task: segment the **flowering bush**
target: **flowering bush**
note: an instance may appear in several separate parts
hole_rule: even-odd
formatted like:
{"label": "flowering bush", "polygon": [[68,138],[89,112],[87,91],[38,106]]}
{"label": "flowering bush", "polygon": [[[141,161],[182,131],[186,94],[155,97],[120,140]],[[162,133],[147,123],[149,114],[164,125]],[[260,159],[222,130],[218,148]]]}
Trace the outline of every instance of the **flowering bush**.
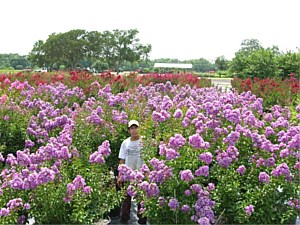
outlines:
{"label": "flowering bush", "polygon": [[[140,171],[132,171],[125,166],[120,166],[119,170],[123,180],[129,180],[130,184],[127,190],[129,194],[136,196],[145,205],[142,209],[153,223],[187,223],[196,222],[200,224],[215,223],[287,223],[296,216],[300,206],[292,199],[297,199],[299,194],[299,160],[300,126],[290,122],[290,109],[277,106],[272,107],[270,113],[263,113],[262,100],[249,92],[239,95],[235,93],[220,93],[213,89],[193,89],[188,86],[179,88],[175,87],[170,88],[166,86],[156,85],[156,92],[152,91],[149,97],[148,87],[140,88],[140,93],[147,93],[149,98],[146,110],[152,111],[151,115],[142,126],[145,146],[143,157],[147,163]],[[151,99],[157,96],[155,104],[151,104]]]}
{"label": "flowering bush", "polygon": [[296,99],[299,99],[300,95],[300,91],[299,78],[298,79],[294,77],[294,74],[291,74],[290,77],[282,81],[281,78],[273,79],[268,78],[264,79],[254,78],[252,81],[250,78],[244,79],[234,78],[231,83],[233,88],[237,90],[240,93],[250,91],[257,96],[264,99],[263,103],[264,109],[270,109],[274,105],[289,106],[295,103]]}
{"label": "flowering bush", "polygon": [[134,171],[123,165],[118,168],[120,174],[122,179],[129,182],[124,191],[137,198],[144,205],[141,209],[148,217],[151,223],[196,223],[200,224],[221,223],[288,223],[296,216],[299,209],[299,148],[300,136],[299,117],[300,105],[291,113],[289,108],[276,105],[270,108],[270,112],[264,112],[263,99],[257,97],[250,92],[239,93],[235,92],[222,93],[213,88],[200,88],[194,84],[150,83],[146,87],[140,84],[122,92],[114,92],[113,85],[107,83],[94,81],[88,85],[88,92],[78,87],[69,87],[61,83],[32,85],[28,82],[12,81],[6,77],[1,81],[0,106],[1,136],[5,134],[6,130],[20,136],[19,144],[12,147],[6,139],[0,138],[1,153],[0,204],[0,224],[25,223],[33,216],[38,223],[92,223],[108,214],[111,209],[120,204],[123,192],[117,193],[110,172],[117,169],[118,163],[118,153],[121,142],[127,137],[127,123],[129,118],[138,119],[141,123],[140,131],[143,137],[144,147],[142,153],[145,163],[140,171]]}

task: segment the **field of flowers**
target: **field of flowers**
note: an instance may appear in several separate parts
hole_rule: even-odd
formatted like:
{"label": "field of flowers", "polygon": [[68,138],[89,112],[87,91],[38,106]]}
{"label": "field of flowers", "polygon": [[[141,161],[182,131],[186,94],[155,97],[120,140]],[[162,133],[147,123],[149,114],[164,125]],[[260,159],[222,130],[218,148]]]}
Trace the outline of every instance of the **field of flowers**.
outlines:
{"label": "field of flowers", "polygon": [[[300,131],[300,105],[294,104],[287,106],[274,105],[265,110],[263,100],[249,91],[240,92],[236,91],[223,93],[211,86],[210,80],[199,78],[191,74],[151,74],[140,76],[133,74],[125,77],[103,74],[95,76],[82,72],[74,72],[68,73],[58,72],[54,74],[31,74],[21,73],[9,75],[4,74],[0,75],[0,196],[0,224],[25,224],[31,217],[39,224],[90,224],[108,216],[110,211],[119,206],[126,192],[133,196],[137,196],[143,206],[142,210],[152,224],[280,224],[293,223],[299,211]],[[142,156],[146,163],[140,171],[133,171],[124,165],[118,167],[118,152],[122,141],[128,136],[126,123],[131,119],[140,120],[140,132],[143,137],[144,146]],[[121,190],[116,190],[113,174],[119,173],[127,185]],[[297,92],[292,94],[292,100],[299,96]]]}

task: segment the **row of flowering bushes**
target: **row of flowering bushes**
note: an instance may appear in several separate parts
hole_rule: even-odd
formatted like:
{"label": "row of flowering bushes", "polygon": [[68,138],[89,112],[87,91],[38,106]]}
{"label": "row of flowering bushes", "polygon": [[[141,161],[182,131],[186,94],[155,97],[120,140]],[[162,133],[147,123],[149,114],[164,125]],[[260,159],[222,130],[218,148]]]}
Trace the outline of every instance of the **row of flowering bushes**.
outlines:
{"label": "row of flowering bushes", "polygon": [[[37,223],[92,223],[106,216],[110,210],[119,205],[125,191],[133,196],[137,196],[144,206],[141,210],[146,214],[151,224],[195,223],[202,224],[225,223],[290,223],[296,216],[299,209],[299,180],[300,106],[292,108],[277,106],[270,107],[270,112],[264,112],[263,99],[257,97],[250,92],[239,93],[235,92],[222,93],[212,87],[200,88],[196,85],[188,84],[156,83],[152,79],[148,85],[139,85],[117,93],[118,86],[110,83],[108,78],[88,84],[88,92],[84,88],[68,86],[60,82],[36,85],[31,81],[11,80],[7,77],[1,81],[0,104],[0,167],[1,171],[0,184],[0,224],[26,223],[28,219],[34,217]],[[140,132],[143,136],[144,148],[142,154],[145,164],[140,171],[133,171],[124,165],[118,168],[122,179],[129,184],[117,193],[110,172],[116,170],[118,165],[118,153],[120,145],[127,135],[126,123],[130,119],[138,119],[141,123]]]}
{"label": "row of flowering bushes", "polygon": [[106,84],[110,84],[113,93],[117,93],[121,92],[130,88],[136,87],[141,84],[144,86],[155,83],[164,83],[167,81],[171,81],[175,85],[184,85],[188,84],[192,86],[196,85],[198,87],[208,87],[212,86],[211,80],[203,78],[199,78],[198,76],[191,74],[159,74],[153,73],[145,74],[141,75],[136,72],[132,72],[131,74],[124,76],[120,75],[116,75],[109,72],[104,72],[98,75],[94,75],[85,71],[73,71],[69,72],[59,71],[58,72],[48,73],[35,73],[21,72],[14,74],[0,74],[0,80],[2,88],[5,86],[4,80],[8,79],[12,82],[16,80],[21,82],[28,81],[29,84],[33,86],[37,86],[40,84],[49,84],[57,82],[65,83],[64,84],[69,87],[73,87],[75,86],[81,88],[87,96],[90,92],[90,84],[97,81],[101,86],[105,86]]}
{"label": "row of flowering bushes", "polygon": [[289,78],[283,80],[280,78],[267,78],[263,79],[255,78],[252,80],[251,78],[245,79],[235,78],[231,81],[232,87],[240,93],[250,91],[257,96],[264,99],[263,105],[265,109],[270,109],[274,105],[288,106],[297,103],[297,99],[299,102],[300,94],[300,80],[293,75],[295,74],[291,74]]}

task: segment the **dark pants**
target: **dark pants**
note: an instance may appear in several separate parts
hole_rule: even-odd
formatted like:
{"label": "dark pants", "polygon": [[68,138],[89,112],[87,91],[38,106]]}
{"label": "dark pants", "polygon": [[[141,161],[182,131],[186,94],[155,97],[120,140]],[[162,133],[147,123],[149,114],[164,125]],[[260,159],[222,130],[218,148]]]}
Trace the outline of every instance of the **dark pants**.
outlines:
{"label": "dark pants", "polygon": [[[121,212],[121,220],[123,223],[127,223],[129,221],[130,217],[131,201],[131,196],[127,195],[125,200],[123,202]],[[139,203],[138,205],[138,210],[137,215],[139,220],[138,221],[139,224],[145,224],[147,223],[147,219],[146,217],[142,217],[142,215],[138,213],[141,207]]]}

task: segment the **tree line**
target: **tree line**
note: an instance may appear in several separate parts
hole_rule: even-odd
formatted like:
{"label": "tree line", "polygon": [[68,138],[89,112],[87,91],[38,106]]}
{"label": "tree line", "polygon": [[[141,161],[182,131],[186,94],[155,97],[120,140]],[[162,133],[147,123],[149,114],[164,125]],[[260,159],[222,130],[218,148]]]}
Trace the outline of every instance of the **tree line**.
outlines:
{"label": "tree line", "polygon": [[235,53],[235,57],[229,61],[223,56],[219,56],[213,61],[202,58],[181,61],[177,59],[164,58],[151,60],[148,58],[152,48],[151,44],[141,44],[137,37],[138,33],[138,29],[105,31],[101,32],[95,31],[90,32],[78,29],[62,33],[54,33],[48,36],[46,41],[39,40],[35,42],[31,51],[28,56],[21,56],[17,54],[0,54],[0,68],[8,68],[21,69],[39,67],[43,67],[59,69],[73,69],[92,68],[99,73],[106,70],[123,71],[131,71],[139,69],[146,72],[156,71],[153,67],[156,62],[165,63],[189,63],[193,65],[193,72],[225,71],[231,76],[243,78],[250,77],[286,77],[293,73],[299,77],[300,64],[300,50],[298,53],[290,51],[283,52],[276,46],[264,48],[257,39],[246,39],[241,42],[241,48]]}

